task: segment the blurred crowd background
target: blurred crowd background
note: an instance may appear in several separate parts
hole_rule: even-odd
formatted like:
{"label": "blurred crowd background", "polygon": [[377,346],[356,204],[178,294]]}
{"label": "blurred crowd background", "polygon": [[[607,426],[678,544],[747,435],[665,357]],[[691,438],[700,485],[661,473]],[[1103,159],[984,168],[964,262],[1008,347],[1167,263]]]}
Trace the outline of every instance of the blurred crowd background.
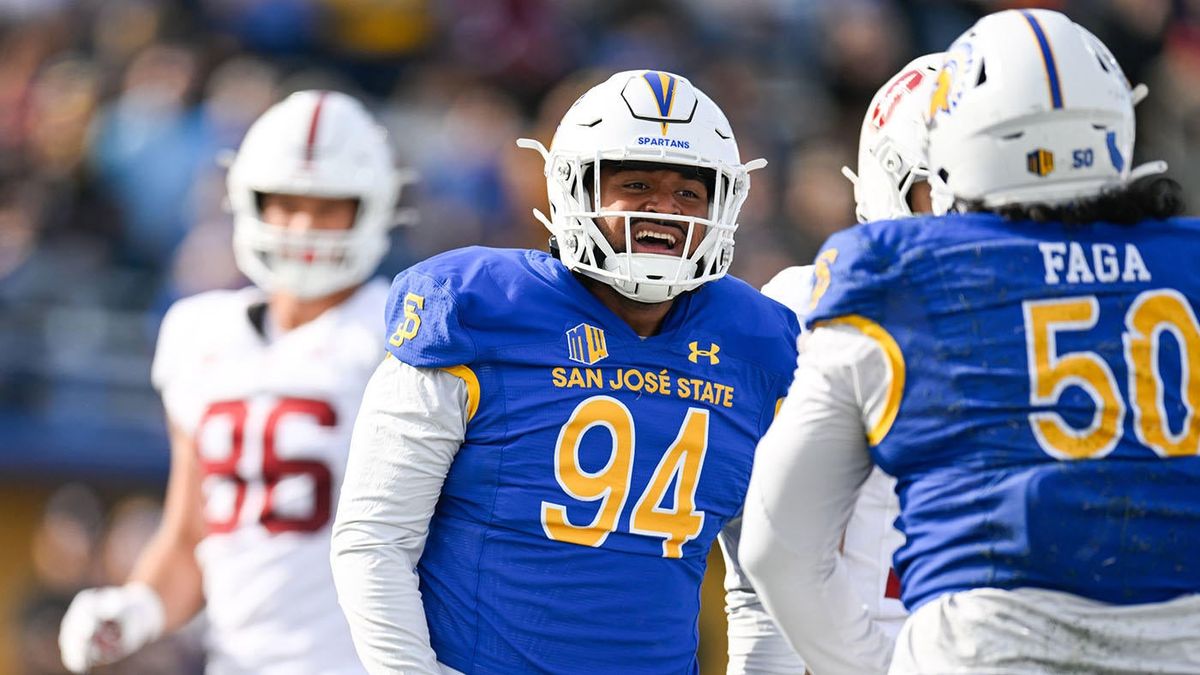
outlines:
{"label": "blurred crowd background", "polygon": [[[529,215],[546,200],[539,156],[514,146],[516,137],[530,134],[548,145],[558,120],[578,94],[617,70],[650,67],[682,73],[713,97],[729,116],[744,158],[767,157],[741,219],[733,273],[758,286],[786,265],[808,262],[828,234],[853,223],[852,192],[838,168],[854,164],[860,121],[874,90],[913,56],[942,49],[984,12],[1036,5],[1064,11],[1108,43],[1132,81],[1150,85],[1150,96],[1138,109],[1138,160],[1166,159],[1187,193],[1200,185],[1200,0],[1069,0],[1034,2],[946,0],[114,0],[0,0],[0,514],[0,673],[61,673],[54,637],[66,602],[82,586],[120,582],[155,525],[169,457],[160,405],[148,382],[157,323],[172,300],[203,290],[244,285],[233,261],[221,161],[259,113],[288,92],[307,88],[341,89],[364,99],[389,129],[400,163],[421,175],[402,200],[420,213],[417,225],[396,232],[394,249],[381,271],[389,275],[430,254],[469,244],[544,247],[547,234]],[[200,670],[199,625],[112,672],[183,673]],[[706,672],[724,672],[718,565],[706,586],[702,660]]]}

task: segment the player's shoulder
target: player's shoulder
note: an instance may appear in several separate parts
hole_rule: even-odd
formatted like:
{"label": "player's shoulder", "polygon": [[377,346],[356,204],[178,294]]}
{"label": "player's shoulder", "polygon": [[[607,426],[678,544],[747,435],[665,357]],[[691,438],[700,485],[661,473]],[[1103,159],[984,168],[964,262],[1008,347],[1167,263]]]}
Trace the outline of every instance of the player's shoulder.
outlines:
{"label": "player's shoulder", "polygon": [[794,320],[793,313],[784,305],[766,295],[741,279],[728,275],[704,286],[708,294],[706,309],[721,305],[727,309],[736,308],[740,320],[735,324],[748,327],[776,328],[782,324],[791,324]]}
{"label": "player's shoulder", "polygon": [[919,216],[859,224],[833,234],[825,243],[815,259],[813,288],[806,323],[810,326],[819,321],[852,314],[872,317],[881,313],[887,300],[901,292],[912,277],[912,271],[937,260],[943,252],[982,241],[1011,236],[1010,228],[1000,216],[986,212],[937,216]]}
{"label": "player's shoulder", "polygon": [[859,258],[873,258],[880,264],[895,260],[912,251],[953,245],[974,239],[992,237],[1002,233],[1009,227],[1003,217],[992,213],[956,213],[939,216],[922,215],[858,224],[833,234],[822,248],[822,252],[836,248],[839,257],[847,255]]}
{"label": "player's shoulder", "polygon": [[212,290],[179,299],[171,305],[161,321],[152,367],[152,380],[160,390],[175,372],[194,354],[217,343],[230,338],[239,329],[252,330],[248,313],[250,306],[265,301],[265,295],[254,286],[236,290]]}
{"label": "player's shoulder", "polygon": [[536,307],[538,295],[554,285],[555,262],[545,253],[523,249],[503,249],[475,246],[450,251],[434,256],[403,271],[393,281],[387,304],[388,350],[401,361],[417,366],[438,367],[467,364],[473,361],[479,352],[477,336],[509,312],[518,298],[524,306]]}
{"label": "player's shoulder", "polygon": [[703,302],[692,310],[698,327],[729,342],[739,344],[744,358],[772,370],[791,372],[795,364],[796,342],[800,329],[797,315],[786,306],[766,296],[745,281],[731,276],[703,285],[700,297]]}
{"label": "player's shoulder", "polygon": [[244,317],[251,306],[266,301],[265,295],[257,288],[251,286],[236,290],[212,290],[179,299],[172,304],[164,316],[159,333],[192,335],[199,339],[204,339],[205,335],[217,331],[227,331],[229,321]]}
{"label": "player's shoulder", "polygon": [[1182,216],[1168,219],[1157,222],[1163,226],[1175,230],[1186,232],[1191,237],[1195,237],[1200,236],[1200,217]]}
{"label": "player's shoulder", "polygon": [[407,277],[423,277],[452,288],[457,293],[475,290],[475,285],[491,280],[506,282],[523,279],[530,270],[531,264],[547,254],[525,249],[504,249],[479,246],[470,246],[440,253],[414,265],[397,276],[397,280]]}
{"label": "player's shoulder", "polygon": [[341,305],[341,324],[352,329],[363,329],[371,331],[376,336],[383,330],[384,312],[390,293],[390,283],[382,278],[372,278],[356,290],[356,292]]}

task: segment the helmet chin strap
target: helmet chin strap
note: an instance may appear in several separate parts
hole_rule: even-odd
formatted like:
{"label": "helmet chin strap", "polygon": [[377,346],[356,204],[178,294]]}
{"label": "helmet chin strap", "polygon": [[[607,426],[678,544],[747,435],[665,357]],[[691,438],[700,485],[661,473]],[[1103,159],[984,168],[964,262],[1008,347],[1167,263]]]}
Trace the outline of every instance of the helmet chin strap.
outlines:
{"label": "helmet chin strap", "polygon": [[[654,304],[669,301],[690,287],[689,282],[696,277],[696,263],[674,256],[644,253],[619,253],[603,258],[603,269],[618,277],[610,282],[620,294],[639,302]],[[635,278],[650,279],[661,283],[636,282]]]}

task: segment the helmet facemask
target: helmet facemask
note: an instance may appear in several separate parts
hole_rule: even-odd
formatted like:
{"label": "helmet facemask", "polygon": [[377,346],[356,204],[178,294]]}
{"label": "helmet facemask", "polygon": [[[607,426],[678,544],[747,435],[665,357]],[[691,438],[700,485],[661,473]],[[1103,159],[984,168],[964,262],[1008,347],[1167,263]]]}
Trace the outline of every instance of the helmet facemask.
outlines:
{"label": "helmet facemask", "polygon": [[378,252],[385,251],[388,245],[386,230],[359,226],[358,216],[349,229],[317,229],[299,230],[266,222],[259,211],[257,216],[243,215],[236,220],[234,236],[236,257],[240,268],[258,285],[268,292],[283,290],[301,299],[311,299],[325,296],[355,285],[372,273],[378,262]]}
{"label": "helmet facemask", "polygon": [[[685,175],[698,172],[709,176],[708,213],[703,217],[654,212],[613,210],[600,207],[606,200],[601,183],[601,171],[594,169],[609,163],[628,163],[629,153],[623,150],[596,154],[586,159],[577,156],[556,158],[555,165],[565,167],[551,177],[557,194],[551,199],[552,219],[547,225],[554,234],[563,262],[573,270],[611,285],[621,294],[638,301],[650,303],[663,302],[726,274],[732,261],[736,224],[731,216],[739,210],[746,197],[744,171],[739,189],[739,177],[733,168],[696,159],[688,163],[659,161],[643,164],[646,160],[639,157],[637,168],[677,170]],[[679,224],[683,241],[680,254],[635,252],[635,222],[654,221]],[[618,251],[598,223],[598,219],[616,219],[623,224],[623,247]]]}

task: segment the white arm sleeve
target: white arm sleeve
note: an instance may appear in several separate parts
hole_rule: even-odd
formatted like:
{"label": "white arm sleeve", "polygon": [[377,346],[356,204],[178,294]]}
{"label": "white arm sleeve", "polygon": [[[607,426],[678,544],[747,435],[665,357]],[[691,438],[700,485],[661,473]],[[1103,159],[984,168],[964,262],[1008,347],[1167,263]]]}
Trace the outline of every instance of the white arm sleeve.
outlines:
{"label": "white arm sleeve", "polygon": [[738,560],[738,549],[741,532],[741,517],[730,521],[718,536],[726,567],[725,584],[728,627],[728,675],[790,674],[799,675],[805,673],[805,664],[792,648],[762,604]]}
{"label": "white arm sleeve", "polygon": [[814,672],[822,675],[884,673],[890,661],[892,646],[884,631],[872,621],[837,551],[861,485],[873,467],[866,445],[866,429],[881,415],[891,374],[880,346],[851,327],[819,327],[807,339],[794,382],[776,420],[759,444],[743,517],[740,559],[761,599],[795,649]]}
{"label": "white arm sleeve", "polygon": [[332,535],[331,562],[340,605],[347,618],[358,655],[370,673],[441,673],[430,643],[415,567],[423,551],[431,518],[452,462],[464,438],[467,413],[467,390],[461,379],[439,369],[414,368],[389,357],[379,366],[366,387],[355,427]]}

